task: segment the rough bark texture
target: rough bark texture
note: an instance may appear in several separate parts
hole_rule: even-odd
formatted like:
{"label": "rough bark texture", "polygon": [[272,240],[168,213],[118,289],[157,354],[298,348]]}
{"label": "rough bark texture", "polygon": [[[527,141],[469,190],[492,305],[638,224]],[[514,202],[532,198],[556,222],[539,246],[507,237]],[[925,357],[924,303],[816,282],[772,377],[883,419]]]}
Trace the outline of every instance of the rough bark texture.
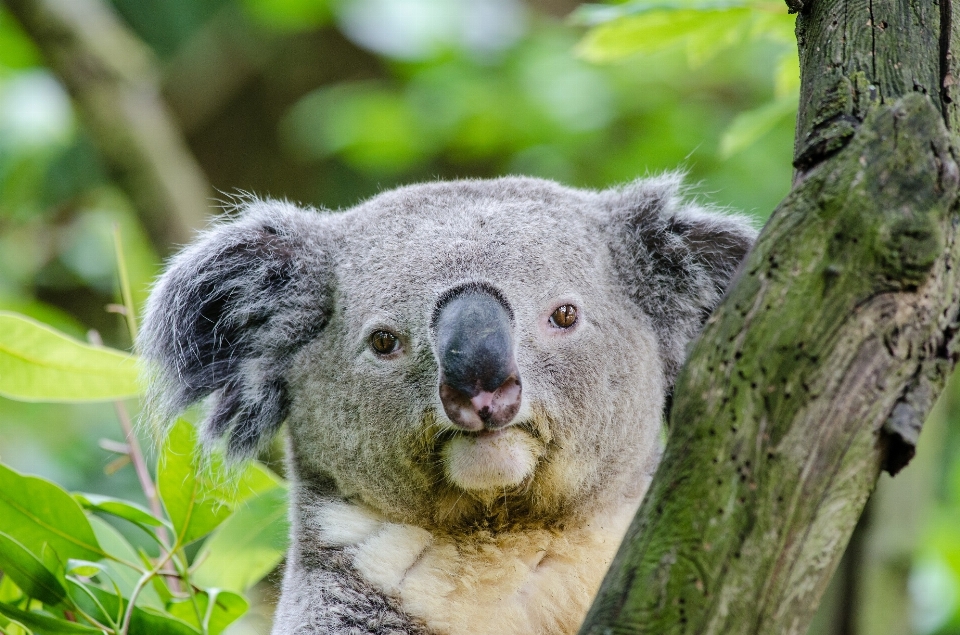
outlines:
{"label": "rough bark texture", "polygon": [[[940,399],[924,424],[916,455],[908,467],[894,478],[882,476],[868,502],[823,599],[808,635],[909,635],[916,632],[914,610],[905,610],[913,604],[909,582],[914,561],[923,543],[922,539],[937,497],[940,479],[948,453],[945,449],[948,442],[948,406],[951,399]],[[960,375],[955,373],[945,389],[944,398],[960,392]]]}
{"label": "rough bark texture", "polygon": [[797,28],[801,54],[802,91],[795,159],[795,187],[774,213],[736,283],[707,326],[678,381],[670,422],[671,432],[663,463],[585,622],[581,633],[804,634],[882,468],[895,474],[911,457],[921,424],[957,360],[960,307],[960,259],[957,158],[951,128],[959,121],[953,97],[953,7],[928,0],[815,0],[802,6]]}
{"label": "rough bark texture", "polygon": [[159,95],[157,72],[151,54],[137,38],[128,32],[109,5],[97,0],[4,0],[6,4],[44,54],[50,65],[67,87],[95,144],[131,198],[155,248],[163,255],[174,245],[189,242],[194,229],[204,226],[210,204],[210,189],[201,169],[187,147],[177,126]]}

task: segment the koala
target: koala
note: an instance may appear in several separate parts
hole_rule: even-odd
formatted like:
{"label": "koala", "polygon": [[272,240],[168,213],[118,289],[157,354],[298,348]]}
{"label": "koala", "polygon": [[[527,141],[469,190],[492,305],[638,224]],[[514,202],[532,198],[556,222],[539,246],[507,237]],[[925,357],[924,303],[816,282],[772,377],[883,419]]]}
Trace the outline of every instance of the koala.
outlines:
{"label": "koala", "polygon": [[517,177],[417,184],[382,193],[344,212],[322,212],[276,201],[247,198],[236,218],[216,224],[172,259],[151,293],[138,346],[155,369],[148,397],[159,420],[169,420],[188,405],[210,397],[201,438],[236,459],[256,455],[285,422],[291,483],[291,540],[273,634],[418,634],[451,635],[569,634],[577,631],[652,477],[660,455],[664,405],[689,343],[714,308],[756,236],[749,221],[684,200],[680,175],[669,174],[602,191],[575,189],[545,180]]}

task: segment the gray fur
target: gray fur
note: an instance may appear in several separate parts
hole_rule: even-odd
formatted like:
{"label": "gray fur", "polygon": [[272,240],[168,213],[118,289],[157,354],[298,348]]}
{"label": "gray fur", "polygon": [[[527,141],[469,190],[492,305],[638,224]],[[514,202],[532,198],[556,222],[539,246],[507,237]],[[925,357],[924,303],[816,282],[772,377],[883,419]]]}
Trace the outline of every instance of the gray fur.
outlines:
{"label": "gray fur", "polygon": [[330,267],[327,261],[326,237],[321,233],[317,213],[274,201],[252,201],[241,219],[216,225],[172,259],[149,299],[138,344],[144,356],[159,363],[147,399],[157,421],[169,421],[190,404],[213,393],[217,398],[204,427],[205,438],[211,442],[224,437],[230,454],[251,455],[278,429],[286,415],[288,403],[285,374],[294,353],[323,330],[330,307]]}
{"label": "gray fur", "polygon": [[[157,369],[150,400],[163,421],[206,395],[214,395],[203,435],[211,444],[222,437],[233,456],[252,455],[285,420],[288,424],[295,497],[293,543],[274,633],[422,633],[428,626],[404,614],[397,601],[367,584],[336,549],[326,546],[298,516],[319,488],[390,520],[447,535],[575,526],[626,495],[655,464],[664,401],[690,341],[715,306],[756,234],[745,218],[721,214],[681,198],[679,176],[667,175],[600,192],[568,188],[549,181],[525,178],[428,183],[391,190],[342,213],[321,213],[278,202],[251,200],[239,219],[216,225],[173,259],[150,299],[139,346]],[[448,479],[442,451],[455,435],[437,397],[438,369],[430,319],[444,293],[464,283],[489,286],[502,295],[511,312],[524,395],[519,424],[537,457],[535,472],[521,484],[491,493],[462,489]],[[557,303],[574,303],[579,309],[577,329],[559,336],[543,325]],[[402,354],[380,358],[369,347],[370,332],[384,327],[400,335]]]}

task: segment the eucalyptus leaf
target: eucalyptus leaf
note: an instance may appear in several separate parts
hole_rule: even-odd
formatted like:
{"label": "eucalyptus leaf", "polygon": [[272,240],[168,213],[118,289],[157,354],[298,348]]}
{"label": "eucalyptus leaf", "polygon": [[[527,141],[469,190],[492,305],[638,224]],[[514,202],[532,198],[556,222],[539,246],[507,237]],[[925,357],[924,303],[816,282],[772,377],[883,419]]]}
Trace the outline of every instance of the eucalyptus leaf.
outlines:
{"label": "eucalyptus leaf", "polygon": [[157,472],[157,485],[160,496],[175,531],[177,545],[182,546],[202,537],[214,529],[230,515],[231,507],[223,501],[229,498],[230,486],[221,480],[205,463],[198,446],[195,429],[187,422],[179,419],[170,430],[164,443]]}
{"label": "eucalyptus leaf", "polygon": [[77,576],[90,578],[106,570],[105,566],[99,563],[81,560],[76,560],[72,559],[68,561],[66,568],[66,573]]}
{"label": "eucalyptus leaf", "polygon": [[32,632],[23,625],[21,623],[11,620],[0,611],[0,632],[4,635],[32,635]]}
{"label": "eucalyptus leaf", "polygon": [[286,488],[277,487],[249,500],[235,511],[206,542],[196,560],[201,562],[195,573],[194,579],[199,586],[223,588],[238,592],[245,592],[273,570],[282,559],[287,547],[289,526],[287,516],[288,501]]}
{"label": "eucalyptus leaf", "polygon": [[24,475],[0,463],[0,531],[5,532],[35,555],[42,558],[44,544],[49,545],[63,562],[70,558],[95,561],[101,559],[105,554],[98,542],[87,518],[79,505],[67,492],[48,480],[33,476]]}
{"label": "eucalyptus leaf", "polygon": [[[188,598],[175,601],[168,605],[167,610],[173,615],[192,625],[209,635],[218,635],[247,611],[249,603],[240,595],[223,589],[210,589],[204,592],[197,593],[192,601]],[[204,624],[199,623],[197,616],[198,611]],[[193,603],[196,602],[196,609]]]}
{"label": "eucalyptus leaf", "polygon": [[634,0],[614,5],[604,4],[585,4],[578,7],[570,16],[570,21],[575,24],[585,26],[595,26],[628,17],[656,11],[673,10],[682,10],[713,11],[730,8],[747,6],[755,3],[744,0]]}
{"label": "eucalyptus leaf", "polygon": [[285,482],[271,470],[258,461],[248,461],[243,473],[234,488],[218,488],[219,492],[225,492],[228,496],[220,498],[225,502],[232,504],[238,504],[278,487],[285,487]]}
{"label": "eucalyptus leaf", "polygon": [[0,532],[0,569],[15,582],[18,587],[28,596],[49,605],[59,604],[66,596],[66,590],[55,574],[49,571],[38,558],[17,541],[5,533]]}
{"label": "eucalyptus leaf", "polygon": [[55,617],[51,615],[34,611],[25,611],[9,604],[0,602],[0,613],[10,619],[25,626],[39,635],[78,634],[76,633],[96,634],[103,633],[98,629]]}
{"label": "eucalyptus leaf", "polygon": [[755,12],[746,8],[730,8],[725,10],[701,11],[692,9],[660,10],[628,17],[595,27],[589,31],[577,46],[577,54],[593,62],[610,62],[635,54],[650,54],[686,44],[693,50],[687,51],[699,61],[705,60],[705,54],[739,41],[748,31]]}
{"label": "eucalyptus leaf", "polygon": [[49,544],[45,544],[42,549],[40,559],[46,569],[52,573],[54,573],[61,582],[65,581],[66,568],[64,559],[63,561],[56,552]]}
{"label": "eucalyptus leaf", "polygon": [[72,402],[108,401],[132,397],[139,394],[137,361],[135,357],[120,351],[83,343],[41,323],[16,313],[0,311],[0,395],[23,401]]}
{"label": "eucalyptus leaf", "polygon": [[9,576],[2,576],[0,579],[0,602],[13,603],[18,602],[24,597],[21,589],[19,589]]}
{"label": "eucalyptus leaf", "polygon": [[131,502],[106,496],[76,492],[72,495],[83,507],[89,510],[98,511],[119,517],[139,525],[154,527],[164,525],[163,521],[153,516],[151,512],[141,506]]}
{"label": "eucalyptus leaf", "polygon": [[[198,635],[200,631],[178,618],[166,612],[141,606],[137,603],[134,607],[131,617],[129,633],[133,635]],[[112,619],[116,619],[126,609],[127,601],[110,592],[95,586],[86,587]],[[88,597],[75,594],[74,598],[84,611],[103,622],[107,622],[107,615]]]}
{"label": "eucalyptus leaf", "polygon": [[[141,576],[141,571],[123,563],[139,564],[141,560],[136,551],[122,535],[112,526],[103,519],[96,517],[91,517],[90,522],[99,542],[107,553],[116,558],[104,562],[106,573],[112,581],[116,583],[124,595],[129,596]],[[153,586],[146,586],[141,592],[137,602],[141,606],[147,606],[160,609],[164,606]]]}

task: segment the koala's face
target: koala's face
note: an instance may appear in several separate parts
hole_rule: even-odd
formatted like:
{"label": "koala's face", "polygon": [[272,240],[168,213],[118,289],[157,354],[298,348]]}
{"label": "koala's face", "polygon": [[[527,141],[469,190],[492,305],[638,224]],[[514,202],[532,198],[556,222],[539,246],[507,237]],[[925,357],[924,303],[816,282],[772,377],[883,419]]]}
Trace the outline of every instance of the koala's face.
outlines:
{"label": "koala's face", "polygon": [[152,298],[141,343],[145,354],[161,363],[159,397],[167,396],[169,412],[213,391],[218,397],[205,428],[209,438],[225,436],[234,454],[254,448],[285,419],[289,425],[295,473],[304,484],[333,482],[340,495],[360,501],[392,519],[427,526],[495,525],[557,522],[637,488],[653,460],[665,398],[687,340],[693,336],[751,242],[752,230],[741,220],[679,206],[675,179],[664,178],[609,192],[582,192],[531,178],[419,185],[388,192],[342,214],[322,214],[276,203],[253,203],[243,219],[217,228],[175,260]]}
{"label": "koala's face", "polygon": [[288,376],[292,446],[302,472],[328,473],[344,495],[353,496],[396,519],[423,524],[451,522],[496,514],[526,518],[556,515],[624,473],[637,479],[656,442],[663,405],[665,384],[656,337],[647,317],[622,292],[601,227],[602,215],[592,213],[590,197],[539,200],[537,190],[522,198],[464,196],[464,186],[434,185],[389,193],[329,222],[337,248],[332,263],[333,309],[324,331],[297,354]]}

